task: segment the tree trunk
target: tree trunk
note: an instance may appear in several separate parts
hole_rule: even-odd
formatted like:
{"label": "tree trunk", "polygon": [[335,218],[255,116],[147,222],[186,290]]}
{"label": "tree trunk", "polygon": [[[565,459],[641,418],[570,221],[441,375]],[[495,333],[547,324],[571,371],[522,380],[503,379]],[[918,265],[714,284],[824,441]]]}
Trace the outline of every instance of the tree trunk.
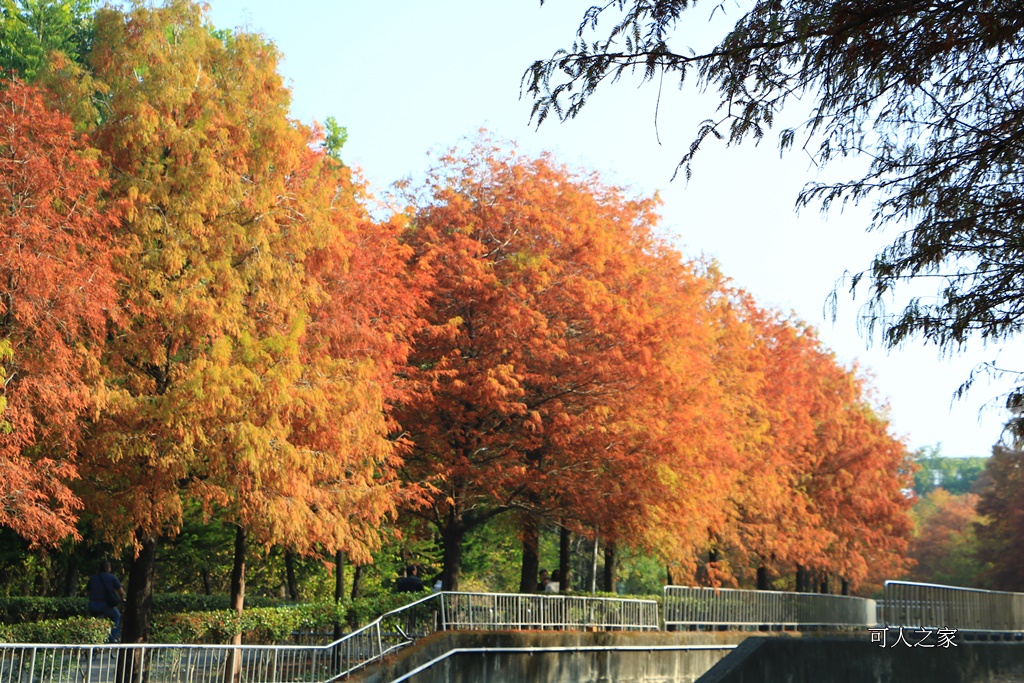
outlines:
{"label": "tree trunk", "polygon": [[[229,606],[241,617],[244,608],[245,578],[246,531],[240,524],[236,529],[236,535],[234,551],[234,559],[231,578]],[[233,642],[237,644],[241,643],[240,634],[235,637]]]}
{"label": "tree trunk", "polygon": [[819,594],[828,594],[831,592],[830,587],[830,577],[827,573],[823,573],[819,588]]}
{"label": "tree trunk", "polygon": [[50,593],[49,589],[51,581],[50,572],[50,559],[45,550],[40,550],[35,554],[38,559],[36,565],[39,569],[35,579],[36,583],[34,594],[41,597],[47,597]]}
{"label": "tree trunk", "polygon": [[[246,535],[246,530],[239,524],[236,528],[236,535],[234,553],[234,560],[231,578],[230,597],[230,606],[241,618],[244,608]],[[242,659],[242,652],[239,648],[231,651],[228,665],[225,670],[225,683],[231,683],[236,682],[240,679]],[[240,631],[232,637],[232,644],[240,645],[242,641],[242,635]]]}
{"label": "tree trunk", "polygon": [[213,595],[213,587],[211,574],[208,566],[205,565],[200,568],[200,572],[205,595]]}
{"label": "tree trunk", "polygon": [[289,600],[296,602],[300,602],[300,595],[298,583],[296,576],[295,559],[295,554],[291,551],[285,551],[284,555],[286,571],[286,581],[288,592]]}
{"label": "tree trunk", "polygon": [[[344,599],[345,563],[345,553],[339,549],[335,555],[335,579],[334,600],[336,604],[342,603]],[[340,617],[335,619],[333,626],[335,640],[339,639],[342,635],[343,628]]]}
{"label": "tree trunk", "polygon": [[671,586],[675,585],[674,577],[673,574],[672,569],[670,565],[666,565],[665,570],[666,568],[666,585]]}
{"label": "tree trunk", "polygon": [[67,570],[64,577],[64,583],[62,591],[62,595],[66,597],[76,597],[78,586],[78,581],[80,573],[80,565],[76,555],[72,555],[69,559]]}
{"label": "tree trunk", "polygon": [[617,559],[616,554],[616,544],[612,543],[607,543],[605,547],[604,582],[605,591],[611,593],[616,593],[616,563]]}
{"label": "tree trunk", "polygon": [[521,520],[521,573],[519,593],[535,593],[538,589],[539,554],[539,533],[536,519],[531,513],[523,513]]}
{"label": "tree trunk", "polygon": [[362,591],[362,580],[364,572],[364,568],[363,565],[355,565],[353,573],[353,583],[350,595],[351,600],[355,600],[361,597]]}
{"label": "tree trunk", "polygon": [[848,580],[842,577],[841,582],[841,594],[847,597],[850,593],[849,592],[850,589]]}
{"label": "tree trunk", "polygon": [[151,623],[157,540],[157,536],[138,536],[141,547],[138,555],[130,562],[121,641],[127,644],[148,642]]}
{"label": "tree trunk", "polygon": [[559,526],[559,563],[560,585],[559,589],[560,593],[571,593],[572,589],[571,562],[571,533],[565,526]]}
{"label": "tree trunk", "polygon": [[340,602],[344,600],[345,568],[345,553],[339,549],[335,555],[335,581],[334,598],[335,602]]}
{"label": "tree trunk", "polygon": [[768,581],[768,574],[766,566],[762,565],[757,568],[757,576],[756,580],[757,582],[756,586],[757,590],[769,590]]}
{"label": "tree trunk", "polygon": [[803,566],[799,565],[798,564],[796,574],[796,592],[808,592],[808,588],[810,584],[808,572]]}
{"label": "tree trunk", "polygon": [[599,549],[599,540],[595,529],[595,534],[593,544],[592,562],[590,580],[590,593],[596,593],[598,559]]}
{"label": "tree trunk", "polygon": [[457,591],[461,569],[462,547],[465,534],[465,530],[462,524],[450,518],[447,523],[441,530],[441,537],[443,548],[443,562],[442,587],[444,591]]}
{"label": "tree trunk", "polygon": [[[121,635],[121,643],[148,643],[151,623],[157,540],[156,535],[144,535],[137,533],[136,537],[141,546],[137,555],[130,563]],[[143,674],[140,650],[120,649],[117,653],[115,680],[119,683],[137,683]]]}

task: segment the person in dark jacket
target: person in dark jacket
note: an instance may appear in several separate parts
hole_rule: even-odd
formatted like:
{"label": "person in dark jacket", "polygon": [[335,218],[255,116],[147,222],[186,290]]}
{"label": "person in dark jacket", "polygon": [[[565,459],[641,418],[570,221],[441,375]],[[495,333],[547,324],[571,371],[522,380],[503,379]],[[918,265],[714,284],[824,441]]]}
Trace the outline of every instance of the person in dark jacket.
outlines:
{"label": "person in dark jacket", "polygon": [[118,642],[120,638],[120,627],[121,613],[117,607],[125,598],[125,592],[120,582],[111,572],[111,563],[105,559],[100,564],[97,573],[90,577],[87,584],[88,598],[88,609],[91,616],[109,618],[113,624],[108,641],[112,643]]}
{"label": "person in dark jacket", "polygon": [[394,585],[394,592],[420,592],[424,590],[424,585],[418,574],[418,568],[415,566],[408,566],[406,569],[406,576],[398,580]]}

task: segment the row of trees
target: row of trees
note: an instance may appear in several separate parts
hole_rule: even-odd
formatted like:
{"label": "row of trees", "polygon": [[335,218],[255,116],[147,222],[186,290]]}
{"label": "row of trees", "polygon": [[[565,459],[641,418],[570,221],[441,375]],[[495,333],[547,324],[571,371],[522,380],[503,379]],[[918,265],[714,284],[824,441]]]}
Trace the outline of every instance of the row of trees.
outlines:
{"label": "row of trees", "polygon": [[[522,545],[522,588],[536,585],[538,527],[557,523],[566,547],[571,533],[600,537],[611,557],[624,544],[661,557],[674,580],[768,585],[774,575],[796,572],[800,589],[833,575],[854,583],[899,572],[910,527],[907,458],[856,369],[842,367],[805,324],[759,306],[706,262],[688,261],[657,235],[657,200],[637,198],[546,157],[528,158],[484,136],[442,158],[423,184],[403,188],[406,205],[382,220],[368,210],[369,192],[339,158],[343,132],[291,121],[274,46],[256,34],[217,32],[192,2],[172,0],[163,6],[89,12],[73,2],[5,4],[4,32],[21,25],[21,38],[68,35],[68,50],[5,52],[0,100],[0,300],[5,428],[0,436],[0,522],[38,545],[85,533],[130,554],[125,642],[146,639],[158,544],[178,534],[187,508],[235,527],[232,600],[242,610],[247,546],[282,547],[289,553],[366,564],[385,526],[441,540],[445,588],[458,588],[464,535],[499,515],[516,517]],[[46,16],[66,31],[32,31],[32,19],[43,5],[66,9]]]}

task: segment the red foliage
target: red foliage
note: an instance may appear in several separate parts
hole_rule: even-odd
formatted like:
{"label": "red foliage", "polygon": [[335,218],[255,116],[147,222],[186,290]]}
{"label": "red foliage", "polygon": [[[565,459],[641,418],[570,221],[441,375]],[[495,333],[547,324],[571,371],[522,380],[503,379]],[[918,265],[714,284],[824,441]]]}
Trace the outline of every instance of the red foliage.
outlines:
{"label": "red foliage", "polygon": [[83,412],[94,404],[93,383],[98,353],[115,300],[110,259],[114,213],[101,207],[98,197],[107,185],[87,147],[76,139],[69,118],[48,109],[39,90],[15,81],[0,90],[0,345],[3,361],[3,428],[0,432],[0,522],[36,543],[53,543],[73,532],[80,503],[66,484],[77,475],[74,463]]}

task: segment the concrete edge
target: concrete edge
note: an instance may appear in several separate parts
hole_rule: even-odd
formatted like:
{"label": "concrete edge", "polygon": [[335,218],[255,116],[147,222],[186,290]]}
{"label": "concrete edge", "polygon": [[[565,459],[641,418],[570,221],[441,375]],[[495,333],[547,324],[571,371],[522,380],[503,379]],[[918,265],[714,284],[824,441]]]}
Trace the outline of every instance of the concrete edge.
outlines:
{"label": "concrete edge", "polygon": [[746,661],[753,656],[765,645],[768,638],[752,636],[739,643],[735,649],[718,662],[698,679],[696,683],[719,683],[724,679],[730,676],[738,669],[745,665]]}

